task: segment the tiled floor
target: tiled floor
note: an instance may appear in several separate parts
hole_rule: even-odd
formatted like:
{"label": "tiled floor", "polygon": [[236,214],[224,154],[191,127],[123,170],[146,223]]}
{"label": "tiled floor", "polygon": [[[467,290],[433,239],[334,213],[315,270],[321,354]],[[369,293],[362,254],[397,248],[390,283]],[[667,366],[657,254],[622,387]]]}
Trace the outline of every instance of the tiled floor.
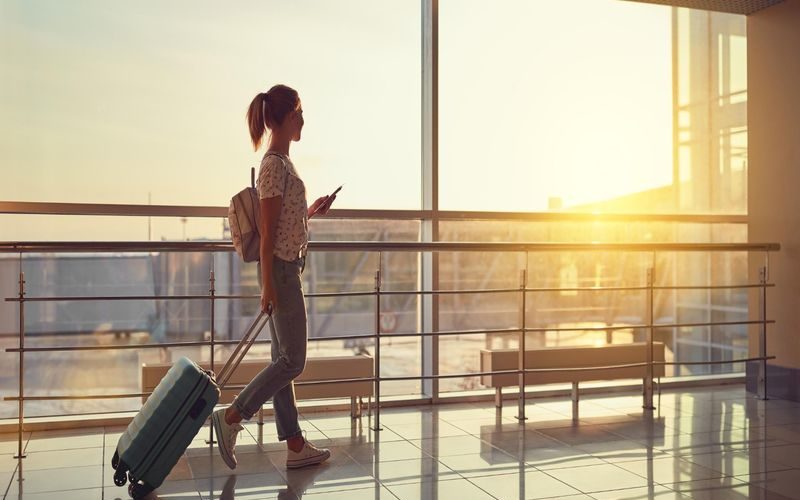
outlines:
{"label": "tiled floor", "polygon": [[[727,386],[663,394],[658,411],[644,416],[639,395],[588,396],[580,402],[581,418],[574,426],[570,416],[571,404],[565,400],[532,400],[527,409],[528,419],[523,426],[515,419],[516,405],[511,403],[499,414],[491,403],[430,406],[384,410],[381,415],[382,432],[374,433],[366,416],[360,421],[352,421],[347,413],[305,414],[302,423],[309,439],[332,450],[332,460],[322,466],[296,471],[285,470],[283,445],[276,442],[274,426],[248,423],[237,447],[239,466],[234,474],[224,465],[216,450],[205,445],[208,429],[203,429],[157,493],[159,498],[188,499],[371,499],[440,499],[444,500],[565,498],[574,499],[800,499],[800,403],[777,400],[757,401],[740,386]],[[25,436],[27,457],[20,465],[13,458],[17,435],[0,435],[0,490],[7,499],[127,499],[126,489],[113,486],[110,460],[122,428],[98,428],[75,431],[36,432]]]}

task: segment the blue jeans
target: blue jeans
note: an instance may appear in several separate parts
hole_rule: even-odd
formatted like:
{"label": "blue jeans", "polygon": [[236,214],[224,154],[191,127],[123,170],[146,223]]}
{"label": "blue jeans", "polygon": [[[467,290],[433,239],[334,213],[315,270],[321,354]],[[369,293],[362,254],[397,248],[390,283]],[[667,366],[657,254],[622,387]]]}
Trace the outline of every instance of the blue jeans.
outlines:
{"label": "blue jeans", "polygon": [[[244,419],[251,419],[267,400],[272,399],[278,436],[281,441],[301,434],[296,403],[293,380],[303,372],[305,366],[307,346],[307,318],[301,278],[302,264],[298,262],[289,262],[273,257],[272,278],[277,297],[277,304],[272,317],[269,322],[271,334],[271,364],[264,369],[241,391],[232,404],[236,407]],[[258,270],[259,284],[261,288],[261,269],[259,262]]]}

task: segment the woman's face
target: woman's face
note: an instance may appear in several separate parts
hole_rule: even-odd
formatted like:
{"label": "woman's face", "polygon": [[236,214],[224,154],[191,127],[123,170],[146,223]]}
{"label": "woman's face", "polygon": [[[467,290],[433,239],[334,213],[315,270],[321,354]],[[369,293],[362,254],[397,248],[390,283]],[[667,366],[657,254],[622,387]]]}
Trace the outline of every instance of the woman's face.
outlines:
{"label": "woman's face", "polygon": [[299,141],[301,137],[302,130],[304,123],[302,105],[299,105],[297,109],[291,113],[289,117],[290,123],[289,122],[290,127],[291,135],[293,141]]}

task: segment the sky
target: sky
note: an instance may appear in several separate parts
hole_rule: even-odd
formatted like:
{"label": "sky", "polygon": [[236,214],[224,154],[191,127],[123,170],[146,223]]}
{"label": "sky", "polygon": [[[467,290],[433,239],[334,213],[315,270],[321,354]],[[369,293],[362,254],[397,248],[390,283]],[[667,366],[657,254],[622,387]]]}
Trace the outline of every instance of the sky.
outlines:
{"label": "sky", "polygon": [[565,206],[587,204],[672,183],[671,9],[667,7],[612,0],[571,0],[558,2],[502,1],[487,8],[484,2],[443,1],[440,16],[441,74],[440,89],[441,177],[458,185],[444,190],[440,203],[450,209],[546,211],[549,197],[561,197]]}
{"label": "sky", "polygon": [[[231,196],[249,182],[249,168],[258,165],[263,151],[253,153],[243,116],[252,98],[276,83],[285,83],[300,91],[306,123],[302,141],[292,145],[291,154],[312,200],[343,184],[336,208],[416,209],[421,207],[421,9],[419,0],[313,0],[236,2],[236,7],[208,0],[157,2],[2,0],[0,7],[0,152],[0,200],[187,205],[227,206]],[[440,0],[440,205],[441,209],[545,211],[550,197],[561,197],[566,206],[589,203],[672,183],[670,8],[615,0],[513,1]],[[45,233],[64,239],[85,222],[54,225],[51,218],[5,216],[0,239],[24,238]],[[219,227],[219,221],[196,221],[203,227]],[[169,234],[183,227],[171,219]],[[144,219],[134,221],[140,235]]]}

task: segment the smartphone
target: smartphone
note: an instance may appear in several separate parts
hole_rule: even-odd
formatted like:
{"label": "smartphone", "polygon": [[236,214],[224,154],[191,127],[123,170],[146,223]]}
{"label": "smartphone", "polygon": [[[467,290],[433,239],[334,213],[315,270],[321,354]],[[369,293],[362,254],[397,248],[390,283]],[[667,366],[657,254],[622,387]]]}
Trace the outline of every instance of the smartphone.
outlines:
{"label": "smartphone", "polygon": [[343,185],[341,185],[328,197],[333,197],[335,195],[342,189]]}
{"label": "smartphone", "polygon": [[334,192],[329,195],[328,199],[329,201],[327,201],[319,206],[314,213],[316,214],[318,212],[330,204],[329,202],[333,196],[335,195],[342,189],[343,185],[340,185]]}

